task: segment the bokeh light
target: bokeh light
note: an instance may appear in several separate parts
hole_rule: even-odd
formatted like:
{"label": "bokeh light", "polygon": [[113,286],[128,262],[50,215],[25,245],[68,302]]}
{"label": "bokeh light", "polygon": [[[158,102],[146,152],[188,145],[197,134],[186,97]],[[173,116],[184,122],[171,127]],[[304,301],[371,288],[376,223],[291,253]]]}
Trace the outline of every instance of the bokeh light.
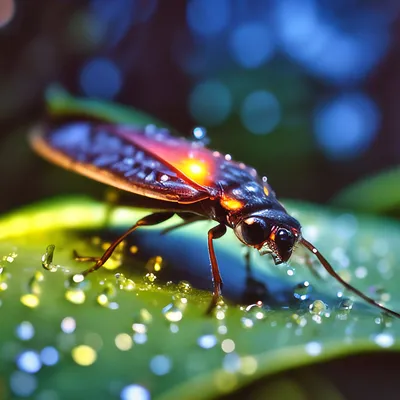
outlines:
{"label": "bokeh light", "polygon": [[82,70],[80,78],[80,84],[86,96],[93,97],[99,97],[107,99],[113,98],[120,90],[122,83],[122,79],[120,71],[115,63],[108,59],[102,58],[95,58],[85,64]]}
{"label": "bokeh light", "polygon": [[324,102],[321,106],[317,108],[314,119],[314,127],[317,140],[322,149],[328,157],[335,159],[345,159],[357,156],[361,154],[369,148],[377,134],[381,119],[379,110],[374,102],[366,95],[362,93],[348,93],[341,94],[328,101]]}
{"label": "bokeh light", "polygon": [[242,122],[246,129],[255,134],[263,134],[270,133],[279,123],[281,116],[281,112],[279,102],[273,94],[267,91],[259,90],[251,93],[246,97],[242,105],[241,111],[240,113]]}
{"label": "bokeh light", "polygon": [[224,30],[228,25],[230,17],[230,9],[231,3],[227,0],[189,0],[187,7],[187,21],[190,28],[194,33],[204,36],[213,36]]}
{"label": "bokeh light", "polygon": [[245,68],[255,68],[259,67],[273,56],[275,45],[271,33],[265,24],[254,22],[252,23],[248,23],[238,26],[232,33],[230,40],[230,46],[233,57],[238,64]]}
{"label": "bokeh light", "polygon": [[232,103],[231,94],[227,86],[220,82],[215,80],[210,80],[208,81],[204,81],[195,86],[189,98],[189,106],[192,116],[200,123],[210,126],[215,126],[221,124],[228,116],[231,111]]}

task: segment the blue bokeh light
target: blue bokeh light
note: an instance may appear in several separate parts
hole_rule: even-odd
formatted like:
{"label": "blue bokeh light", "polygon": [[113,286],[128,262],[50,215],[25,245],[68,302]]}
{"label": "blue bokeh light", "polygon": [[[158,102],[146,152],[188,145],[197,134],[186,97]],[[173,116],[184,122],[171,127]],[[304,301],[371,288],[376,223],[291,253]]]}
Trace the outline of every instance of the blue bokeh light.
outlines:
{"label": "blue bokeh light", "polygon": [[230,38],[230,46],[233,57],[237,63],[245,68],[256,68],[260,66],[272,57],[274,53],[274,49],[275,45],[271,33],[264,24],[254,22],[241,25],[234,30]]}
{"label": "blue bokeh light", "polygon": [[305,0],[301,2],[282,0],[276,3],[275,16],[277,31],[282,47],[287,54],[298,62],[312,74],[339,84],[362,80],[381,59],[388,49],[389,35],[382,22],[371,13],[359,13],[358,17],[351,26],[344,30],[339,25],[339,21],[335,20],[316,0]]}
{"label": "blue bokeh light", "polygon": [[276,97],[272,93],[262,90],[251,92],[244,100],[240,113],[243,125],[251,132],[255,134],[266,134],[271,132],[279,123],[281,116],[281,112],[280,105]]}
{"label": "blue bokeh light", "polygon": [[195,86],[189,98],[189,106],[191,115],[199,122],[207,126],[215,126],[220,124],[227,118],[231,111],[232,107],[232,103],[231,94],[227,86],[216,80],[207,80],[209,81],[204,81]]}
{"label": "blue bokeh light", "polygon": [[202,36],[213,36],[223,31],[229,23],[231,10],[229,0],[190,0],[187,5],[187,22],[191,30],[195,33]]}
{"label": "blue bokeh light", "polygon": [[82,69],[80,77],[80,84],[85,94],[90,97],[99,97],[109,99],[113,98],[120,90],[122,83],[122,79],[120,71],[114,62],[105,58],[95,58],[86,63]]}
{"label": "blue bokeh light", "polygon": [[375,103],[369,97],[362,93],[354,92],[339,95],[317,108],[314,118],[314,127],[317,141],[320,146],[328,157],[332,159],[347,159],[355,157],[361,154],[370,147],[378,132],[381,118],[379,110]]}

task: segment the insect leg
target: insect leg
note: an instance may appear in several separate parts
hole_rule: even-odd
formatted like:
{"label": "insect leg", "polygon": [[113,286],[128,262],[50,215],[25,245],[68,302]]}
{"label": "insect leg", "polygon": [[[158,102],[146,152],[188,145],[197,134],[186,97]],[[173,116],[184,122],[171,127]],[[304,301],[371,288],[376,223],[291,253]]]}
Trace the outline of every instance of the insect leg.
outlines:
{"label": "insect leg", "polygon": [[327,272],[338,281],[347,289],[351,291],[368,303],[379,308],[383,311],[395,317],[400,318],[400,314],[383,306],[354,287],[345,281],[335,272],[333,268],[330,264],[320,252],[309,242],[303,238],[301,242],[309,251],[316,255],[318,259]]}
{"label": "insect leg", "polygon": [[[112,254],[115,249],[124,239],[138,228],[142,226],[151,226],[159,224],[171,218],[175,214],[172,212],[160,212],[151,214],[143,218],[136,222],[133,226],[114,241],[101,257],[97,259],[93,257],[93,261],[96,261],[94,265],[90,268],[82,272],[82,275],[85,275],[98,269],[105,263]],[[86,257],[87,260],[91,257]]]}
{"label": "insect leg", "polygon": [[213,295],[212,300],[207,310],[207,313],[210,313],[217,303],[219,298],[222,293],[222,287],[223,283],[221,278],[217,261],[213,244],[213,240],[222,237],[226,232],[226,226],[223,224],[219,224],[213,228],[208,231],[208,246],[213,282]]}

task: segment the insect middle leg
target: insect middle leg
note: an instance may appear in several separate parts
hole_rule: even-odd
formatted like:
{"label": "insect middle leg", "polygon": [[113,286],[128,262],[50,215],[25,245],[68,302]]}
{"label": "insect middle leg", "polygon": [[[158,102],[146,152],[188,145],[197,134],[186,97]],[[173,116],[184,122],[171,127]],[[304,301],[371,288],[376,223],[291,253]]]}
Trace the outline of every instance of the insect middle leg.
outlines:
{"label": "insect middle leg", "polygon": [[223,224],[219,224],[213,228],[208,231],[208,243],[209,255],[211,264],[211,268],[213,281],[213,295],[212,300],[206,312],[209,313],[213,310],[217,303],[222,293],[222,289],[223,283],[221,278],[217,261],[213,244],[213,240],[222,237],[226,232],[226,226]]}
{"label": "insect middle leg", "polygon": [[136,222],[133,226],[114,241],[104,253],[101,257],[80,257],[75,251],[74,254],[76,260],[83,261],[94,261],[95,263],[92,267],[82,272],[84,276],[100,268],[109,258],[112,254],[116,248],[124,239],[138,228],[144,226],[151,226],[159,224],[171,218],[174,214],[174,212],[160,212],[151,214],[143,218]]}

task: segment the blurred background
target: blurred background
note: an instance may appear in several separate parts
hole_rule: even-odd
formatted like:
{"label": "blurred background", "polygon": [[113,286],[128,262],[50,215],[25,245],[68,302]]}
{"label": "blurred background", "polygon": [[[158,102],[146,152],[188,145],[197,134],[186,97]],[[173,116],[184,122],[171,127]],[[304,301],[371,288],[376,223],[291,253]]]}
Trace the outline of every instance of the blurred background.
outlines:
{"label": "blurred background", "polygon": [[22,1],[2,0],[0,4],[0,129],[0,184],[3,189],[0,198],[0,212],[32,201],[64,193],[103,193],[103,186],[46,163],[29,150],[26,138],[29,127],[44,115],[44,91],[52,83],[59,83],[74,95],[111,100],[133,106],[155,116],[190,138],[195,126],[205,127],[211,140],[210,147],[232,155],[236,160],[248,163],[267,176],[280,197],[325,203],[342,188],[362,178],[400,163],[400,118],[398,109],[400,102],[400,2],[396,0],[250,0],[173,0],[94,0],[82,1],[50,0]]}

